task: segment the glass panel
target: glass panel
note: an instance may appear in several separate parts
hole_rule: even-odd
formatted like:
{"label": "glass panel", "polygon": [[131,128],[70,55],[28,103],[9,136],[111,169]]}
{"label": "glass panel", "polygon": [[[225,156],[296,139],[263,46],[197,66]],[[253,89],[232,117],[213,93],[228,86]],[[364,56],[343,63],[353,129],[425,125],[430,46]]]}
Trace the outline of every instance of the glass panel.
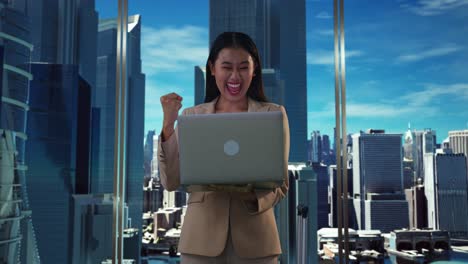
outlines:
{"label": "glass panel", "polygon": [[[115,51],[109,53],[110,63],[104,68],[97,63],[107,58],[100,51],[102,46],[115,47],[115,38],[105,43],[101,40],[100,19],[117,16],[117,5],[110,2],[99,8],[94,1],[0,0],[0,94],[1,98],[0,117],[0,226],[0,263],[101,263],[112,256],[113,170],[113,143],[114,128],[110,128],[116,116],[111,104],[105,105],[100,97],[107,96],[112,97],[112,91],[115,87]],[[111,188],[102,187],[106,182]],[[103,99],[112,102],[116,99]]]}

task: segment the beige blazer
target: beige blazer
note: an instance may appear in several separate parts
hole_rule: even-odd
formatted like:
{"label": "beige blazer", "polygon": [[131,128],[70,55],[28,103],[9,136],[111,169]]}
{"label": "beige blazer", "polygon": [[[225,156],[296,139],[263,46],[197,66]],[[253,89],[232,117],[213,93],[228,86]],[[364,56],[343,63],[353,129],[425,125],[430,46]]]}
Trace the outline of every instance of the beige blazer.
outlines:
{"label": "beige blazer", "polygon": [[[230,230],[235,251],[240,257],[249,258],[255,258],[281,254],[281,248],[273,208],[286,194],[288,187],[288,173],[286,167],[284,173],[284,182],[282,186],[273,190],[256,190],[249,193],[212,191],[204,192],[193,192],[189,193],[188,205],[183,225],[178,249],[182,253],[210,256],[217,256],[221,254],[225,247],[228,234],[228,230]],[[161,183],[166,190],[171,191],[176,190],[180,184],[178,148],[177,131],[165,141],[158,140],[158,160]],[[289,128],[287,116],[284,107],[276,104],[259,102],[249,98],[248,105],[248,112],[282,111],[284,118],[285,154],[289,158]],[[210,102],[183,110],[183,115],[214,113],[217,99]]]}

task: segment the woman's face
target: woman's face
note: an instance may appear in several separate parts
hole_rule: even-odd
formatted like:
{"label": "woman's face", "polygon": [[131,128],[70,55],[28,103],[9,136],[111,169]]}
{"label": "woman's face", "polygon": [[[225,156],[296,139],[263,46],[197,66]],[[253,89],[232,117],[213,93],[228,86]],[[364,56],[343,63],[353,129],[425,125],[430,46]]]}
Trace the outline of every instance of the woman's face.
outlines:
{"label": "woman's face", "polygon": [[217,58],[214,63],[210,63],[210,69],[212,74],[215,78],[217,86],[220,92],[220,96],[225,100],[233,103],[245,100],[248,89],[254,76],[255,64],[253,58],[248,52],[241,48],[224,48],[219,53]]}

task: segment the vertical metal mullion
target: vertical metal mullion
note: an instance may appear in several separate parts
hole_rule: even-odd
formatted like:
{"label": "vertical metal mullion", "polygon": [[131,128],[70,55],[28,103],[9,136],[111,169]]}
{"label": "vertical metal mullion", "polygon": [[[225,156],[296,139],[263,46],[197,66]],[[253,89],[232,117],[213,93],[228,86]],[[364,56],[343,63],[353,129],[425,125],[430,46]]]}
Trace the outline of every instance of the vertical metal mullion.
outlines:
{"label": "vertical metal mullion", "polygon": [[120,66],[121,60],[120,56],[121,48],[121,11],[121,0],[119,0],[118,3],[117,28],[116,58],[116,72],[115,95],[115,118],[114,149],[114,172],[113,205],[113,244],[112,263],[114,264],[118,263],[120,247],[119,239],[120,235],[119,228],[120,228],[119,217],[120,210],[119,209],[119,204],[120,198],[119,193],[120,155],[119,147],[120,137],[120,108],[119,110],[120,102],[120,82],[121,70]]}
{"label": "vertical metal mullion", "polygon": [[123,0],[122,25],[121,36],[122,40],[121,61],[121,101],[120,110],[121,114],[120,129],[121,133],[120,142],[120,164],[121,170],[119,182],[120,184],[119,188],[120,204],[120,229],[119,227],[120,237],[119,241],[120,243],[120,256],[119,260],[123,263],[123,250],[124,246],[123,241],[124,217],[125,188],[126,182],[126,143],[127,135],[126,131],[127,109],[127,63],[126,59],[127,51],[127,46],[128,8],[127,10],[128,5],[127,0]]}
{"label": "vertical metal mullion", "polygon": [[342,196],[341,159],[341,152],[340,131],[341,133],[340,124],[340,102],[339,83],[339,79],[338,75],[339,71],[339,58],[338,25],[338,5],[337,0],[334,0],[334,51],[335,73],[335,131],[336,129],[335,137],[337,170],[337,206],[338,238],[338,248],[339,264],[342,264],[342,258],[343,260],[342,251],[342,201],[341,194]]}
{"label": "vertical metal mullion", "polygon": [[115,103],[115,127],[114,150],[114,196],[113,229],[113,250],[112,263],[117,263],[121,264],[123,261],[123,216],[125,193],[125,167],[126,156],[125,158],[126,144],[126,84],[127,80],[126,75],[126,55],[128,15],[127,14],[127,0],[119,0],[118,5],[116,59],[116,72]]}
{"label": "vertical metal mullion", "polygon": [[344,0],[340,0],[340,53],[341,63],[340,67],[341,79],[341,116],[342,126],[343,148],[343,159],[342,163],[343,183],[343,210],[344,232],[345,261],[346,264],[350,263],[349,262],[349,234],[348,230],[349,226],[348,195],[348,184],[347,161],[347,148],[345,152],[345,148],[347,147],[346,105],[346,77],[345,58],[344,21]]}

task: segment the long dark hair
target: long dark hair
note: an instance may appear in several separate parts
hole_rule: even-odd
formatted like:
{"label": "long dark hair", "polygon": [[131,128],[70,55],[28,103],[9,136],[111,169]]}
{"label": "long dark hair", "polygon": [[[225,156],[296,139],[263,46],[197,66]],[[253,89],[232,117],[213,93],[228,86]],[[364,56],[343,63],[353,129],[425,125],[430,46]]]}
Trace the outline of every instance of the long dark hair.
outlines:
{"label": "long dark hair", "polygon": [[206,76],[205,103],[213,100],[220,95],[215,78],[211,73],[210,62],[214,65],[215,62],[218,57],[220,51],[224,48],[241,48],[249,53],[252,57],[255,63],[254,76],[247,92],[247,96],[255,100],[262,102],[268,102],[268,101],[264,93],[261,62],[256,45],[248,35],[240,32],[223,32],[215,40],[212,45],[206,65]]}

